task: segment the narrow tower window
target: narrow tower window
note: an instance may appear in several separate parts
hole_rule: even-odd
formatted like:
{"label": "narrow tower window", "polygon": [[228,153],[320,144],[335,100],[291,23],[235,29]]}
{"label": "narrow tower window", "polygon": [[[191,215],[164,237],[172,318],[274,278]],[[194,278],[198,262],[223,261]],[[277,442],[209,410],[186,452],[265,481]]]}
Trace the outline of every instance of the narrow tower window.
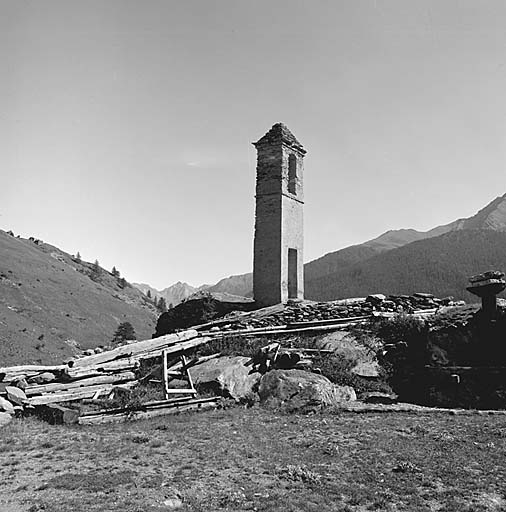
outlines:
{"label": "narrow tower window", "polygon": [[298,268],[298,259],[297,250],[289,247],[288,252],[288,299],[298,298],[298,274],[297,276]]}
{"label": "narrow tower window", "polygon": [[288,191],[293,194],[296,194],[297,170],[297,160],[295,154],[290,154],[288,161]]}

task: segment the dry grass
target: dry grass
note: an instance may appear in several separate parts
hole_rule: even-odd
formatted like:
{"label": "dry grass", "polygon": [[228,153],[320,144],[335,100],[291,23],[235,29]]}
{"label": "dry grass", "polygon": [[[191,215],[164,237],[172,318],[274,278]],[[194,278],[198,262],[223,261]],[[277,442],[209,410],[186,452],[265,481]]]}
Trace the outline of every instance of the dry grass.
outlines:
{"label": "dry grass", "polygon": [[432,511],[459,512],[506,510],[506,424],[504,416],[454,416],[446,415],[325,413],[308,416],[279,414],[259,408],[232,409],[164,417],[148,421],[93,427],[55,427],[33,420],[15,421],[0,432],[0,512],[150,512],[170,510],[164,502],[171,498],[181,499],[184,511],[244,510],[271,511]]}

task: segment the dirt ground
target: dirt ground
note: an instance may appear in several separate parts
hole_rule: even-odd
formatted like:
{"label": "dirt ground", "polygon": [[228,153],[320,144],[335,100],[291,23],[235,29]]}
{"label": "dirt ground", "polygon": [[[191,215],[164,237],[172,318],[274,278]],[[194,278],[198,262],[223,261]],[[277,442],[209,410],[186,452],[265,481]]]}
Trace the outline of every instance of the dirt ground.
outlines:
{"label": "dirt ground", "polygon": [[84,427],[51,426],[33,419],[16,420],[0,431],[0,512],[148,512],[176,510],[187,511],[367,511],[506,511],[506,416],[397,413],[319,413],[307,416],[282,414],[257,407],[249,409],[235,408],[184,414],[122,424]]}

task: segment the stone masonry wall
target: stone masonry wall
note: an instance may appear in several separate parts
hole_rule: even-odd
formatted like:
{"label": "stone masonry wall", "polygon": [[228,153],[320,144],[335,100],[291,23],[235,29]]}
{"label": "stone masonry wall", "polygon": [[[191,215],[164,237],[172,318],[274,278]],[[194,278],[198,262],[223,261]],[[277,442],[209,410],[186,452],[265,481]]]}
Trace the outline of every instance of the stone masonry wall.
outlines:
{"label": "stone masonry wall", "polygon": [[[257,144],[256,219],[255,224],[254,259],[254,298],[260,307],[285,302],[288,298],[288,249],[297,249],[297,298],[303,299],[303,179],[303,153],[280,140]],[[289,157],[291,153],[297,157],[297,175],[295,194],[291,194],[288,189],[289,177]]]}

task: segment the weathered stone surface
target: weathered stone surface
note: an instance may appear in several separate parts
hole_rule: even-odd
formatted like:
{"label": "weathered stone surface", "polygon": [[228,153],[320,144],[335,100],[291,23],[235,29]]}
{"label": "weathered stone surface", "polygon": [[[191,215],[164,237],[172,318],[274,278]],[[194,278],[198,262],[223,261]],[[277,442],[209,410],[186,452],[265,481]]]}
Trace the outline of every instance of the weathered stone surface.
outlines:
{"label": "weathered stone surface", "polygon": [[303,409],[308,407],[334,405],[341,402],[357,400],[355,392],[350,386],[336,386],[324,376],[302,370],[272,370],[261,377],[258,393],[262,402],[272,405],[284,406],[291,410]]}
{"label": "weathered stone surface", "polygon": [[0,412],[0,427],[2,427],[6,425],[12,420],[12,416],[9,414],[5,412]]}
{"label": "weathered stone surface", "polygon": [[15,404],[22,405],[28,403],[27,397],[23,390],[19,388],[11,386],[7,386],[5,389],[7,396],[8,400]]}
{"label": "weathered stone surface", "polygon": [[2,397],[0,397],[0,410],[1,412],[5,412],[11,415],[15,413],[13,404],[9,401]]}
{"label": "weathered stone surface", "polygon": [[369,378],[376,378],[380,377],[380,365],[375,361],[364,361],[359,363],[351,369],[351,372],[359,376]]}
{"label": "weathered stone surface", "polygon": [[251,399],[254,393],[261,374],[255,373],[250,374],[251,368],[244,365],[250,358],[238,356],[236,357],[227,356],[209,360],[189,370],[194,381],[194,385],[201,389],[209,389],[225,396],[229,396],[237,400],[246,399]]}

